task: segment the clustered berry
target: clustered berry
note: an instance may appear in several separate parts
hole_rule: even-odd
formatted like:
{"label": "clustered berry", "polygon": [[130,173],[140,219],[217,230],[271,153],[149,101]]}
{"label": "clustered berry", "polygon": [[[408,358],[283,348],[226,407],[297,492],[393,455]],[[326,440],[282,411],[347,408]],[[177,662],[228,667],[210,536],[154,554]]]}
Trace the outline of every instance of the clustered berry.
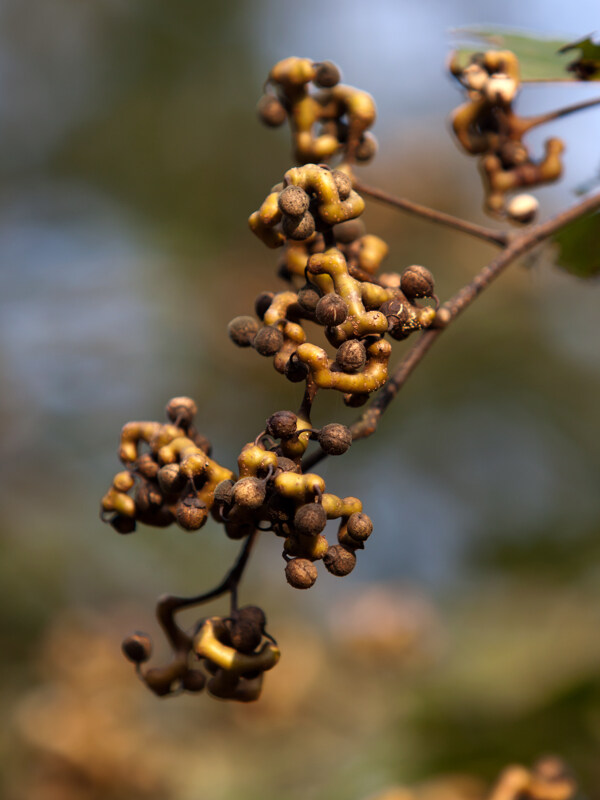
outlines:
{"label": "clustered berry", "polygon": [[451,59],[450,70],[466,90],[468,102],[454,111],[452,122],[454,131],[461,146],[470,154],[478,156],[486,196],[485,207],[490,214],[501,217],[505,216],[513,222],[529,223],[536,217],[538,202],[532,195],[520,194],[507,201],[507,193],[526,187],[535,187],[558,179],[562,171],[561,154],[565,146],[559,138],[549,138],[544,145],[545,153],[542,159],[534,161],[522,139],[532,127],[543,122],[544,118],[523,118],[515,113],[512,106],[520,87],[520,71],[517,57],[511,51],[489,51],[472,55],[467,65],[461,66],[456,55]]}
{"label": "clustered berry", "polygon": [[125,638],[122,644],[123,653],[128,660],[134,663],[141,679],[158,697],[182,692],[199,693],[205,688],[212,697],[246,702],[256,700],[260,694],[264,673],[276,665],[281,654],[274,640],[265,632],[266,620],[263,610],[255,606],[245,606],[236,610],[228,618],[212,617],[200,620],[191,635],[175,623],[173,609],[166,604],[159,604],[159,618],[173,651],[173,659],[166,666],[147,668],[142,666],[151,658],[152,650],[150,638],[145,634],[137,632]]}
{"label": "clustered berry", "polygon": [[[388,248],[378,237],[367,236],[357,217],[365,206],[346,174],[323,165],[306,164],[285,173],[283,182],[274,187],[258,211],[251,215],[249,223],[254,233],[270,247],[285,247],[279,274],[291,284],[291,290],[276,293],[264,292],[256,298],[255,309],[259,320],[248,316],[237,317],[229,323],[229,336],[239,347],[252,347],[261,355],[273,358],[274,368],[294,382],[310,380],[320,389],[335,389],[343,393],[346,405],[359,406],[387,381],[391,344],[384,338],[386,333],[398,340],[406,338],[410,333],[430,326],[436,316],[434,308],[416,302],[425,298],[435,298],[433,275],[422,266],[411,266],[402,273],[375,274]],[[309,342],[303,324],[305,320],[324,327],[326,340],[336,349],[335,358],[330,358],[323,348]]]}
{"label": "clustered berry", "polygon": [[[293,153],[297,163],[328,162],[332,157],[341,155],[344,162],[369,161],[375,153],[377,146],[375,138],[367,131],[375,121],[376,111],[375,104],[371,96],[365,92],[339,83],[341,76],[338,67],[330,61],[314,62],[309,59],[292,57],[278,62],[271,70],[265,86],[265,92],[258,104],[259,117],[269,127],[279,127],[289,118],[293,141]],[[319,90],[313,93],[309,90],[311,84]]]}
{"label": "clustered berry", "polygon": [[168,422],[129,422],[122,428],[118,455],[126,469],[116,474],[111,487],[102,499],[101,508],[103,517],[121,534],[135,532],[137,522],[158,527],[166,527],[175,522],[186,531],[196,531],[205,524],[213,503],[214,489],[218,483],[234,475],[210,458],[211,446],[207,439],[197,432],[193,424],[196,407],[194,401],[186,397],[177,397],[169,401],[166,410]]}

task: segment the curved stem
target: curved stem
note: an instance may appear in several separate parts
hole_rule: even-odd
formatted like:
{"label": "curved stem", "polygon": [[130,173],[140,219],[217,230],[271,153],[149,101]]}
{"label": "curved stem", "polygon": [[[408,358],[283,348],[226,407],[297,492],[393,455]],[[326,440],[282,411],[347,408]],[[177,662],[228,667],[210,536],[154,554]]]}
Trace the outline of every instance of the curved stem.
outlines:
{"label": "curved stem", "polygon": [[473,236],[501,247],[506,245],[509,237],[507,233],[466,221],[440,211],[435,210],[423,205],[393,195],[360,182],[354,182],[354,188],[359,194],[363,194],[407,212],[436,223],[444,225],[453,229]]}

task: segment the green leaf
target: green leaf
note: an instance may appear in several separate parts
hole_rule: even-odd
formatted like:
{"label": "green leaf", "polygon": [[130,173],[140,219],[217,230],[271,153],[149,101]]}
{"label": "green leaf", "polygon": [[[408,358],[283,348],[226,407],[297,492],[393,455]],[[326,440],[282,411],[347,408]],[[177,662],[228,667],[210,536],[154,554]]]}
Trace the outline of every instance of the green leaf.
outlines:
{"label": "green leaf", "polygon": [[567,70],[571,72],[580,80],[600,80],[600,44],[594,43],[589,36],[581,40],[566,45],[561,48],[559,52],[563,53],[573,50],[579,50],[580,54],[578,58],[567,66]]}
{"label": "green leaf", "polygon": [[564,40],[542,38],[506,30],[492,29],[467,28],[455,31],[462,42],[473,41],[477,43],[473,46],[458,49],[459,63],[466,62],[469,56],[478,51],[490,49],[509,49],[518,56],[522,79],[526,81],[545,80],[575,81],[574,75],[568,73],[569,57],[564,52],[564,48],[571,46]]}
{"label": "green leaf", "polygon": [[553,240],[557,245],[558,252],[556,260],[557,266],[579,277],[589,278],[600,274],[600,211],[596,211],[569,224],[555,234]]}

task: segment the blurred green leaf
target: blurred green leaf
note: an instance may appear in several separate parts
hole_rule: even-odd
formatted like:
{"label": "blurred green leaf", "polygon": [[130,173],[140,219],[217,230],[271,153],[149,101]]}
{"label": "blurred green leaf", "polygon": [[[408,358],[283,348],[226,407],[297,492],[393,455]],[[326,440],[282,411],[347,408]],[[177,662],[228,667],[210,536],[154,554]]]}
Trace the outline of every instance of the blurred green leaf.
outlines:
{"label": "blurred green leaf", "polygon": [[560,53],[564,53],[573,50],[579,50],[580,54],[578,58],[567,66],[568,71],[572,72],[578,80],[600,80],[600,44],[593,42],[590,36],[581,40],[565,45],[560,49]]}
{"label": "blurred green leaf", "polygon": [[553,240],[558,246],[558,254],[556,260],[556,265],[579,277],[587,278],[600,274],[600,212],[595,212],[569,224],[554,235]]}
{"label": "blurred green leaf", "polygon": [[543,38],[507,31],[491,29],[465,28],[455,31],[462,42],[473,40],[478,44],[470,47],[466,46],[458,50],[459,63],[466,61],[469,56],[481,49],[508,49],[515,53],[519,59],[522,80],[576,80],[575,76],[566,74],[569,64],[568,58],[564,54],[564,48],[569,48],[569,43],[562,40]]}

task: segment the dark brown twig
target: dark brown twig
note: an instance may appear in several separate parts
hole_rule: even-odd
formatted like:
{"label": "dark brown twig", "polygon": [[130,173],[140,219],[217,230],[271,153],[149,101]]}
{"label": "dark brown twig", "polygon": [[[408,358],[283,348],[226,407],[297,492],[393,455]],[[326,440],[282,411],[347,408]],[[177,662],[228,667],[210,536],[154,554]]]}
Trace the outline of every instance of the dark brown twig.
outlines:
{"label": "dark brown twig", "polygon": [[509,237],[507,233],[466,221],[440,211],[435,210],[423,205],[398,197],[360,182],[355,182],[354,187],[359,194],[367,195],[375,199],[393,206],[408,213],[416,215],[433,222],[444,225],[453,229],[473,236],[501,247],[506,245]]}

